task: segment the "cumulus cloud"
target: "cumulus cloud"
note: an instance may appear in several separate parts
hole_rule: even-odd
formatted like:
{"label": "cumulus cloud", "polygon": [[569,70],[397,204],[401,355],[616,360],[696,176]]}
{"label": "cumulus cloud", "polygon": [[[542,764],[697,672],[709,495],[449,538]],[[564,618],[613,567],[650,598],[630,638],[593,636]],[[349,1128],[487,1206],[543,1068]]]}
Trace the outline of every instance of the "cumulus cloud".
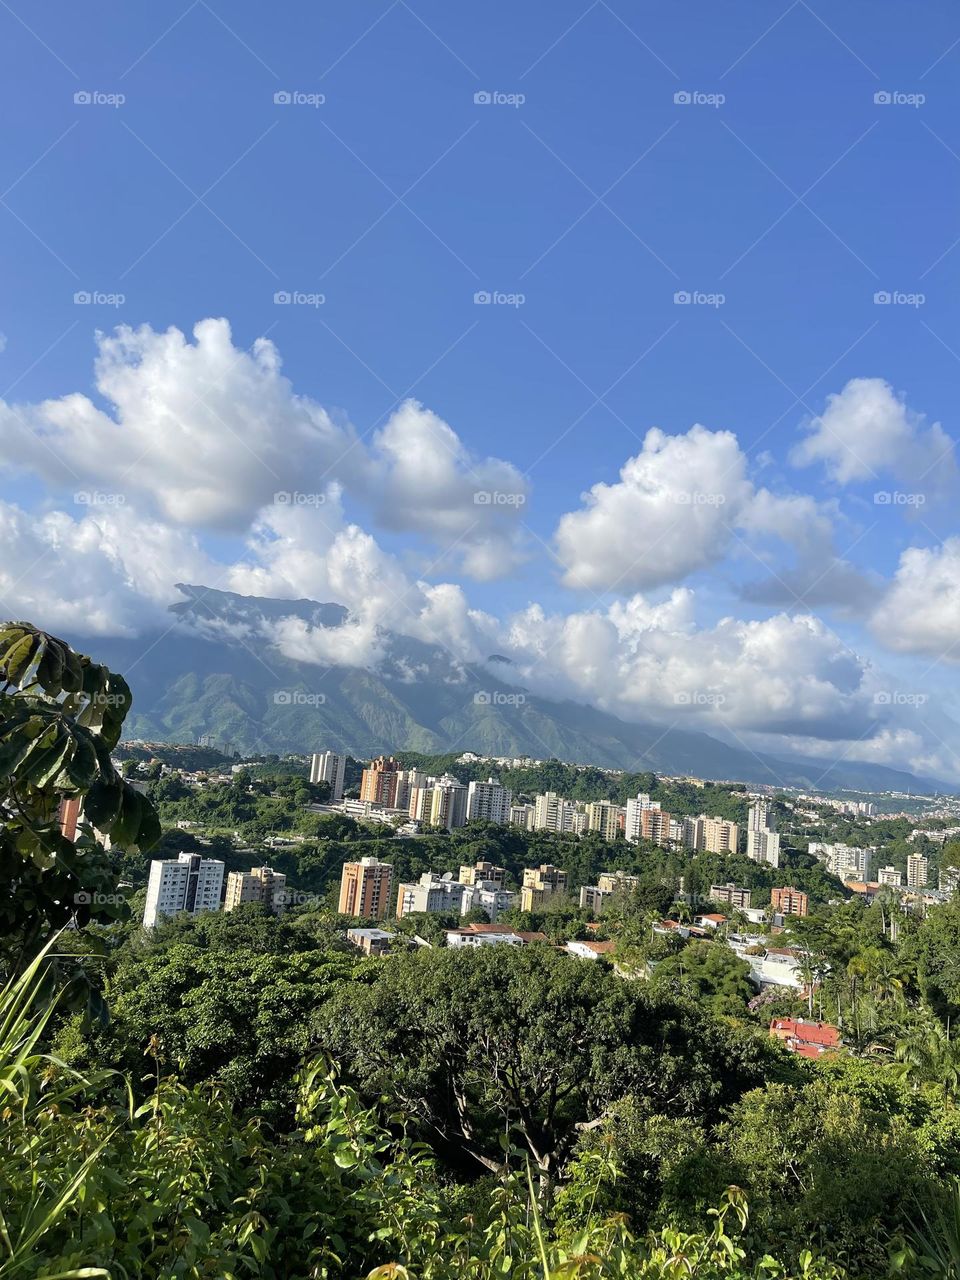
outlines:
{"label": "cumulus cloud", "polygon": [[954,535],[937,548],[912,547],[903,552],[894,578],[870,619],[873,632],[884,645],[896,651],[919,653],[952,662],[960,661],[960,537]]}
{"label": "cumulus cloud", "polygon": [[956,479],[956,463],[953,442],[938,422],[927,426],[923,415],[912,411],[887,382],[880,378],[858,378],[850,380],[839,393],[829,395],[824,413],[806,425],[807,436],[791,451],[791,462],[800,468],[821,462],[830,478],[841,484],[880,480],[885,474],[920,487],[924,493],[935,494]]}
{"label": "cumulus cloud", "polygon": [[310,499],[333,482],[371,507],[375,516],[391,529],[422,533],[448,555],[453,547],[462,571],[485,579],[497,576],[513,567],[526,488],[515,467],[495,459],[474,459],[448,424],[412,400],[400,407],[368,448],[349,424],[309,397],[297,394],[281,371],[280,355],[272,342],[259,338],[248,352],[235,346],[227,321],[207,318],[194,326],[192,343],[180,330],[119,327],[113,336],[99,334],[94,383],[102,406],[79,392],[37,404],[0,405],[0,435],[4,456],[64,491],[90,482],[123,493],[176,525],[236,532],[246,530],[259,511],[283,497]]}

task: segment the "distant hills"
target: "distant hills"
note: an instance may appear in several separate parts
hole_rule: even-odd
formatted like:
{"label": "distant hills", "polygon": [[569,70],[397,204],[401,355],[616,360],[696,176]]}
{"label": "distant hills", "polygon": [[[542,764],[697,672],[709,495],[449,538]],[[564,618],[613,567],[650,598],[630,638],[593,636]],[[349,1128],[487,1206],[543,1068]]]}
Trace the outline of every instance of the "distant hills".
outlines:
{"label": "distant hills", "polygon": [[171,608],[173,626],[134,639],[102,638],[79,645],[127,676],[135,695],[127,725],[126,737],[186,743],[204,735],[243,754],[305,752],[327,747],[362,757],[393,749],[435,753],[469,750],[483,755],[548,757],[609,767],[819,789],[909,790],[925,793],[951,789],[944,783],[872,763],[845,760],[828,767],[816,761],[777,758],[744,750],[701,732],[623,720],[589,705],[545,699],[511,683],[510,661],[493,654],[486,664],[461,665],[446,649],[391,632],[383,632],[382,658],[375,667],[323,666],[288,659],[269,643],[269,626],[282,618],[295,617],[315,627],[336,629],[345,624],[349,612],[339,604],[251,597],[189,585],[178,585],[185,599]]}

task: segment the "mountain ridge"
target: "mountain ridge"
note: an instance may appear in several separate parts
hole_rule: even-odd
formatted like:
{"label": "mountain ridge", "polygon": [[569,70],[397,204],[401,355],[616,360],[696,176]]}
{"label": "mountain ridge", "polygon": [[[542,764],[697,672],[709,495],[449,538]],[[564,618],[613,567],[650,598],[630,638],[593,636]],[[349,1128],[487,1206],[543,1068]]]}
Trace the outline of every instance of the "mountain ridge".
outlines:
{"label": "mountain ridge", "polygon": [[289,616],[334,632],[349,621],[349,610],[337,603],[249,596],[188,584],[177,584],[185,599],[171,606],[175,626],[136,639],[99,638],[95,655],[129,677],[135,701],[126,725],[128,738],[189,743],[206,734],[244,754],[308,752],[327,746],[362,758],[395,749],[436,754],[460,750],[495,756],[550,758],[605,767],[818,789],[905,790],[928,794],[949,788],[944,782],[869,762],[784,759],[734,746],[699,730],[670,727],[651,721],[626,721],[589,704],[545,698],[506,680],[511,663],[495,653],[485,663],[461,664],[442,647],[384,630],[382,656],[375,667],[312,664],[287,658],[268,643],[269,625]]}

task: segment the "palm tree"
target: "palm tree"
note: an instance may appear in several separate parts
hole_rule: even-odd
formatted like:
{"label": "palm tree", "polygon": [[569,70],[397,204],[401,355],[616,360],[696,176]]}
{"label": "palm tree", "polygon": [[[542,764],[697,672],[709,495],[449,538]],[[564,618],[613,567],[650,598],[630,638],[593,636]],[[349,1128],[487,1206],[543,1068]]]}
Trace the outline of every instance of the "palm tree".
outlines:
{"label": "palm tree", "polygon": [[927,1009],[923,1009],[896,1046],[895,1056],[902,1065],[903,1072],[916,1082],[928,1082],[941,1085],[945,1103],[952,1103],[960,1090],[960,1041],[951,1038],[949,1030]]}

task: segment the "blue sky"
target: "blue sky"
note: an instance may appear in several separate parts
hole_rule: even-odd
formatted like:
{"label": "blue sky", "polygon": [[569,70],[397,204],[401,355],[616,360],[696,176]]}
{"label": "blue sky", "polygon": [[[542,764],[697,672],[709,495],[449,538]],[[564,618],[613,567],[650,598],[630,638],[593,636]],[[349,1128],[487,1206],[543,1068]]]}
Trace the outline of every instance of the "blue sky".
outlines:
{"label": "blue sky", "polygon": [[[26,5],[0,7],[5,65],[0,91],[8,127],[0,139],[3,278],[0,377],[7,441],[7,561],[41,554],[44,581],[9,570],[0,596],[41,624],[107,630],[88,596],[163,605],[164,575],[248,560],[257,486],[229,517],[172,501],[162,481],[166,384],[184,385],[176,352],[145,360],[142,340],[112,362],[145,372],[128,408],[157,451],[120,481],[75,400],[46,415],[39,404],[80,393],[117,417],[94,378],[95,331],[122,325],[191,331],[205,317],[226,317],[238,356],[264,335],[275,346],[293,394],[322,406],[354,442],[349,463],[318,468],[290,426],[264,449],[295,458],[305,493],[342,484],[293,529],[270,526],[262,538],[320,550],[356,522],[409,582],[458,583],[457,607],[423,599],[412,622],[456,647],[514,640],[534,676],[538,604],[554,639],[541,673],[551,688],[632,714],[668,707],[677,687],[726,690],[725,712],[704,711],[703,726],[757,743],[958,773],[952,623],[960,620],[953,456],[958,240],[960,15],[947,3],[924,5],[922,21],[902,4],[555,4],[448,6],[426,0],[269,8],[249,3]],[[431,422],[400,419],[387,452],[372,443],[408,394],[454,431],[464,453],[450,481],[494,458],[525,501],[496,513],[481,573],[458,557],[479,533],[442,507],[444,476],[419,511],[395,459],[430,447]],[[640,469],[640,504],[630,487],[584,500],[592,485],[614,485],[653,427],[680,439],[695,425],[736,436],[726,453],[704,439],[689,446],[717,481],[725,519],[700,524],[683,556],[650,507],[672,464]],[[695,636],[682,676],[668,667],[669,640],[648,641],[617,614],[638,590],[652,614],[671,600],[673,635]],[[271,561],[228,578],[292,596],[338,585],[322,563],[304,572]],[[592,668],[589,615],[599,610],[617,630],[617,679],[642,686],[628,707]],[[252,456],[277,425],[252,421],[232,377],[216,412],[224,433]],[[770,623],[808,615],[829,637],[799,659]],[[658,545],[639,577],[624,560],[622,524],[639,545],[652,526]],[[151,566],[127,564],[134,516],[155,528]],[[805,463],[797,455],[811,421],[854,380]],[[714,630],[723,618],[771,628],[729,639]],[[61,612],[78,580],[64,541],[85,562],[74,613]],[[276,293],[323,295],[323,305],[276,304]],[[750,680],[753,645],[778,657]],[[196,469],[221,466],[197,436]],[[102,476],[101,506],[75,499]],[[855,684],[861,718],[844,738]],[[477,305],[484,291],[524,300]],[[243,488],[225,468],[213,483]],[[783,691],[796,669],[810,682]]]}

